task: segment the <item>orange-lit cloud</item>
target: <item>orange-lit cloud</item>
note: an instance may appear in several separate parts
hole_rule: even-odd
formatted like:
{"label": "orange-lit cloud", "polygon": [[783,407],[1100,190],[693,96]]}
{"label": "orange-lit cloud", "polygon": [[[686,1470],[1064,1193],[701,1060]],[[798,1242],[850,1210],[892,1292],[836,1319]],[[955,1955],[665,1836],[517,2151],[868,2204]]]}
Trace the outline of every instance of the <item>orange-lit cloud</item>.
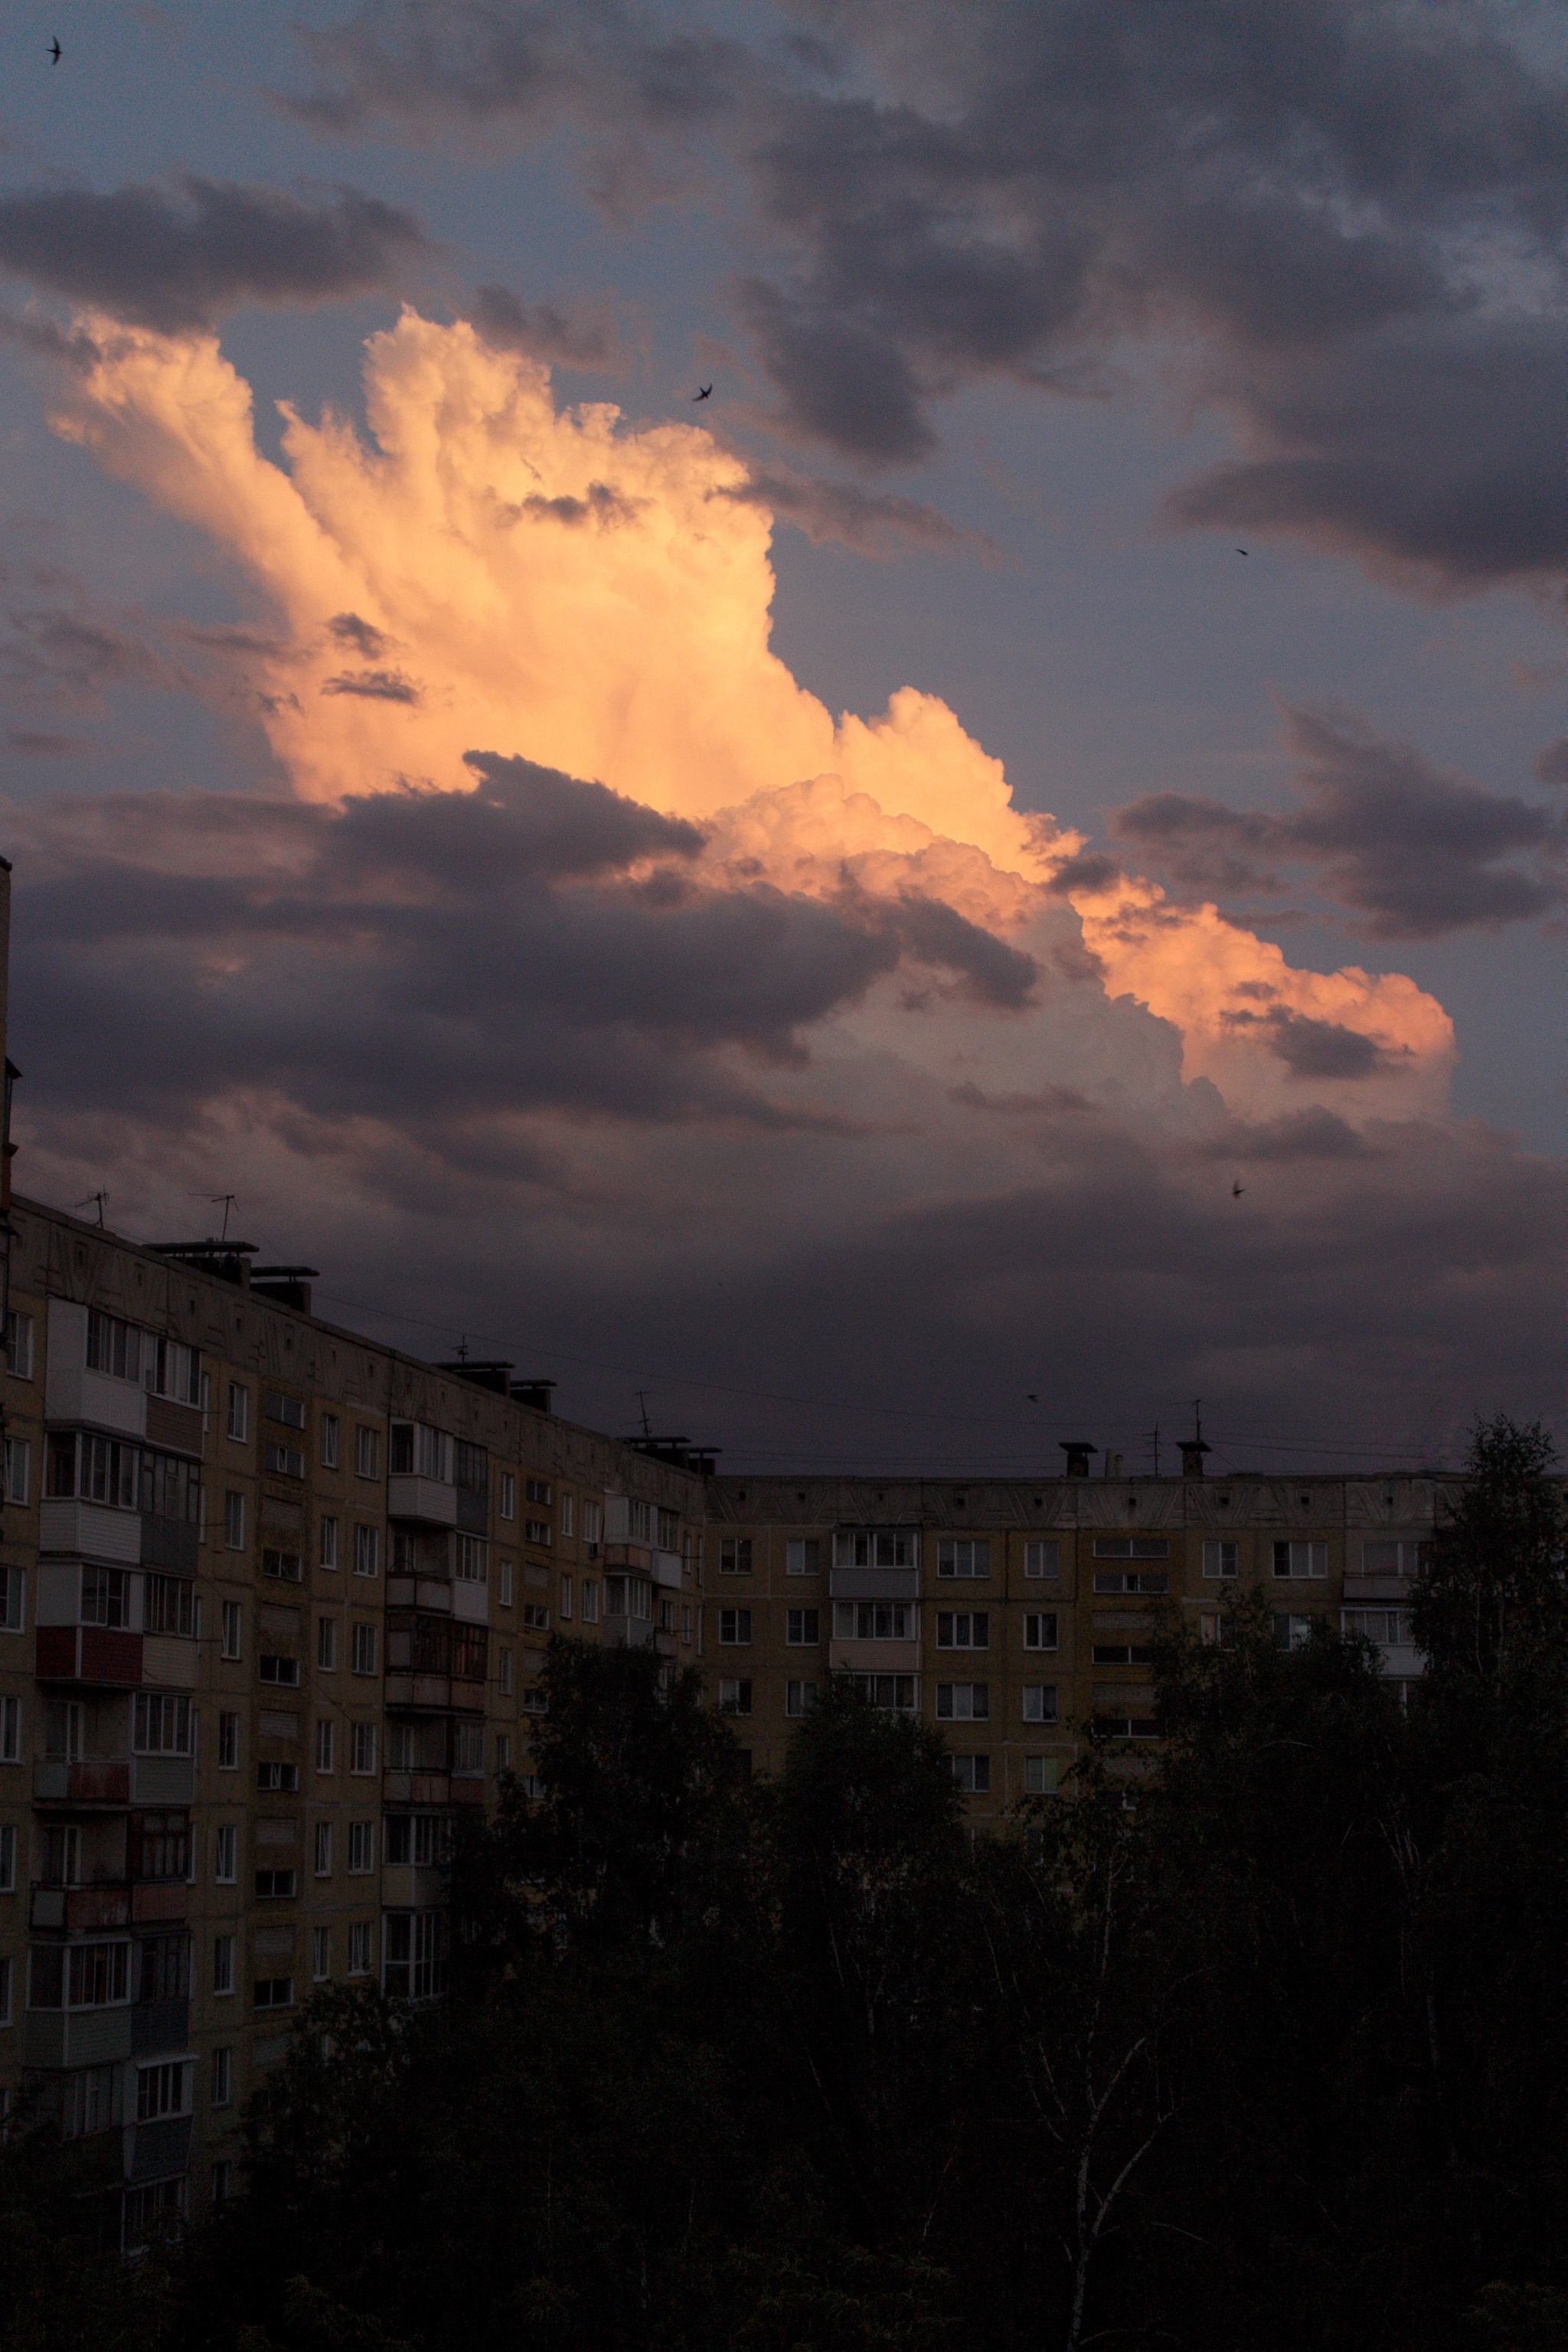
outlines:
{"label": "orange-lit cloud", "polygon": [[[244,565],[276,611],[282,650],[250,656],[259,724],[300,797],[323,802],[402,782],[446,792],[469,787],[468,751],[522,755],[709,828],[703,871],[826,900],[847,894],[943,903],[1049,966],[1099,973],[1110,999],[1129,998],[1180,1032],[1184,1078],[1210,1080],[1234,1110],[1266,1118],[1321,1102],[1350,1120],[1429,1115],[1443,1108],[1454,1041],[1443,1008],[1403,976],[1303,971],[1211,907],[1182,908],[1140,879],[1068,888],[1082,930],[1064,967],[1064,907],[1051,877],[1084,844],[1048,819],[1015,809],[1004,772],[940,699],[907,686],[877,718],[833,717],[770,650],[770,515],[743,488],[746,468],[699,426],[627,423],[607,404],[556,410],[547,369],[522,353],[489,348],[464,322],[444,328],[408,312],[366,351],[366,439],[341,418],[286,416],[283,467],[258,451],[249,389],[208,334],[172,338],[88,320],[97,353],[72,376],[53,421],[116,476],[207,532]],[[1060,991],[1045,987],[1031,1006],[997,1021],[984,1051],[997,1083],[1024,1088],[1059,1059]],[[968,1013],[967,1040],[904,1028],[900,1051],[964,1058],[984,1023]],[[856,1013],[863,1033],[891,1017],[892,993]]]}

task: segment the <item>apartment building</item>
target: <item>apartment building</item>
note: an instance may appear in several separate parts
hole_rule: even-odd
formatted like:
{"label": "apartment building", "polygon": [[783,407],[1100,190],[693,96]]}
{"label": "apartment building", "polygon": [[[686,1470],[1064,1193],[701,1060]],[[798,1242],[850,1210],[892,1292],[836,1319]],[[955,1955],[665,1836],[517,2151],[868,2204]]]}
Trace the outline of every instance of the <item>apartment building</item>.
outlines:
{"label": "apartment building", "polygon": [[1067,1446],[1066,1475],[1010,1480],[720,1477],[709,1481],[702,1572],[705,1682],[762,1774],[780,1769],[793,1727],[834,1675],[847,1675],[870,1704],[922,1715],[944,1735],[973,1819],[998,1822],[1023,1798],[1058,1790],[1093,1719],[1110,1736],[1114,1768],[1136,1773],[1155,1734],[1149,1660],[1156,1614],[1173,1601],[1205,1639],[1221,1640],[1235,1594],[1251,1585],[1266,1592],[1280,1644],[1303,1643],[1317,1618],[1376,1642],[1387,1673],[1403,1685],[1422,1671],[1408,1632],[1408,1587],[1451,1479],[1443,1474],[1342,1476],[1205,1475],[1205,1445],[1183,1447],[1184,1474],[1167,1478],[1089,1475],[1089,1446]]}
{"label": "apartment building", "polygon": [[515,1381],[507,1364],[426,1364],[313,1316],[308,1268],[262,1267],[241,1242],[146,1247],[20,1196],[10,1202],[4,1412],[5,1498],[0,1519],[0,2102],[39,2105],[79,2147],[81,2191],[98,2200],[105,2242],[135,2248],[163,2211],[198,2210],[234,2179],[238,2112],[314,1987],[368,1979],[416,1999],[440,1992],[447,1958],[441,1865],[455,1816],[492,1802],[499,1771],[527,1772],[539,1672],[552,1630],[652,1646],[673,1662],[696,1654],[703,1481],[681,1465],[561,1421],[545,1385]]}

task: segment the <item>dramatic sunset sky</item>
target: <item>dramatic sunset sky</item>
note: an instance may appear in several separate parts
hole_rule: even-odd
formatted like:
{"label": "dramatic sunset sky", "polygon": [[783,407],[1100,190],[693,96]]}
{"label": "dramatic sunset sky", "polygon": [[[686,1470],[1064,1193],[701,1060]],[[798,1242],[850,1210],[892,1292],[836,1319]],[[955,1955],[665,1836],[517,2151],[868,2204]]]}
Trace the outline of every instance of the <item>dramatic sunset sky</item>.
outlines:
{"label": "dramatic sunset sky", "polygon": [[1557,1415],[1561,1381],[1561,1036],[1568,33],[1557,8],[1314,0],[780,0],[773,5],[16,5],[0,7],[1,846],[16,868],[12,1013],[21,1189],[155,1242],[208,1233],[224,1192],[264,1255],[321,1267],[320,1311],[426,1354],[507,1355],[575,1418],[629,1431],[640,1408],[745,1468],[1050,1470],[1080,1435],[1146,1469],[1202,1400],[1217,1465],[1289,1471],[1458,1459],[1475,1412]]}

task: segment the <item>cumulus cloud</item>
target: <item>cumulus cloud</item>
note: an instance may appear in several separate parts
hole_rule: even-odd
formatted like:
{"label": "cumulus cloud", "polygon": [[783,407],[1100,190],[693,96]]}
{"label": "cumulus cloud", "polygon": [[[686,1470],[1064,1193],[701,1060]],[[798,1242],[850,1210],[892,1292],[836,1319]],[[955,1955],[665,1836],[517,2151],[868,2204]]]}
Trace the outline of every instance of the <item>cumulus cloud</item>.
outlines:
{"label": "cumulus cloud", "polygon": [[1194,352],[1187,389],[1233,419],[1241,453],[1174,492],[1166,512],[1177,523],[1287,532],[1342,549],[1424,591],[1452,592],[1554,574],[1566,551],[1555,478],[1557,336],[1568,184],[1568,88],[1488,8],[1413,12],[1395,0],[1309,0],[1096,10],[1076,1],[816,0],[808,40],[743,43],[630,7],[587,12],[539,0],[458,0],[439,10],[368,6],[310,43],[319,78],[303,107],[321,126],[531,132],[569,116],[601,152],[656,152],[750,203],[750,241],[769,263],[742,271],[738,296],[786,431],[871,466],[918,462],[933,448],[935,404],[969,382],[998,376],[1062,395],[1097,391],[1128,337]]}
{"label": "cumulus cloud", "polygon": [[242,303],[311,303],[383,286],[426,245],[417,223],[406,211],[344,187],[324,200],[308,201],[271,190],[186,176],[176,194],[136,184],[104,193],[68,187],[19,190],[0,195],[0,267],[42,288],[92,305],[121,320],[171,333],[203,323]]}
{"label": "cumulus cloud", "polygon": [[1215,801],[1168,793],[1146,796],[1116,813],[1115,832],[1188,889],[1268,893],[1281,889],[1279,866],[1310,866],[1321,888],[1353,915],[1367,937],[1422,939],[1539,917],[1560,903],[1561,886],[1542,868],[1541,856],[1562,845],[1562,821],[1541,804],[1488,792],[1441,772],[1411,747],[1389,740],[1352,716],[1286,710],[1286,739],[1300,762],[1295,776],[1302,804],[1289,814],[1234,810]]}
{"label": "cumulus cloud", "polygon": [[549,301],[525,305],[509,289],[492,283],[478,287],[470,309],[471,320],[481,338],[494,348],[521,352],[547,364],[589,371],[611,370],[621,362],[608,312],[602,308],[569,314]]}

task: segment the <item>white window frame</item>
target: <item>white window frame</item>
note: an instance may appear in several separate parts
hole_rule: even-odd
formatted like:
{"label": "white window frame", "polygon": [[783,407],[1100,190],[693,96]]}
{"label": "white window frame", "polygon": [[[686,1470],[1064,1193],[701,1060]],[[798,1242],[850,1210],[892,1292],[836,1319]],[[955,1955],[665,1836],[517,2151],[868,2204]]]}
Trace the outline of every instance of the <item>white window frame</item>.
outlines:
{"label": "white window frame", "polygon": [[1238,1576],[1239,1545],[1237,1538],[1205,1538],[1202,1549],[1202,1575],[1205,1580],[1234,1580]]}

